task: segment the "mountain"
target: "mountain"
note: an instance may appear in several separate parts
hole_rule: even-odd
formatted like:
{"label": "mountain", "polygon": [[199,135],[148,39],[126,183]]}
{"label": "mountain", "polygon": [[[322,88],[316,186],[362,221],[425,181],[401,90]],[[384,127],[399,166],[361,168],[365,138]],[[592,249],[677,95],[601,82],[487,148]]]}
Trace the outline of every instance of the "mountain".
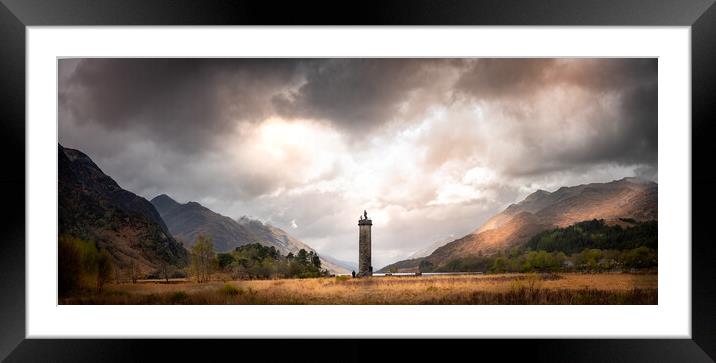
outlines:
{"label": "mountain", "polygon": [[531,194],[519,203],[510,205],[506,209],[492,217],[470,234],[439,247],[428,256],[404,260],[385,267],[380,271],[388,271],[392,268],[405,271],[416,270],[421,261],[425,260],[437,267],[452,259],[480,254],[489,255],[526,243],[532,236],[545,230],[560,227],[566,227],[578,222],[594,219],[603,219],[609,224],[624,224],[619,218],[631,218],[637,221],[658,220],[657,199],[658,187],[656,183],[636,178],[624,178],[613,182],[587,184],[570,187],[562,187],[553,192],[539,190]]}
{"label": "mountain", "polygon": [[126,269],[133,263],[140,272],[149,273],[156,271],[163,263],[180,267],[188,263],[187,250],[173,238],[160,215],[152,204],[145,199],[121,188],[112,178],[107,175],[84,153],[58,145],[58,213],[59,233],[93,241],[101,248],[106,249],[119,269]]}
{"label": "mountain", "polygon": [[181,204],[163,193],[150,201],[166,223],[172,235],[189,247],[193,245],[198,235],[204,235],[211,236],[213,241],[215,250],[219,252],[227,252],[239,246],[252,243],[261,243],[261,239],[249,229],[230,218],[216,213],[196,202]]}
{"label": "mountain", "polygon": [[454,237],[450,238],[446,238],[436,241],[425,247],[414,252],[408,256],[408,259],[412,259],[424,257],[428,256],[434,252],[438,248],[454,240]]}
{"label": "mountain", "polygon": [[[253,243],[259,243],[266,246],[273,246],[278,249],[281,254],[285,255],[291,252],[295,254],[301,249],[316,252],[312,248],[279,228],[245,217],[235,220],[217,213],[196,202],[179,203],[163,193],[150,201],[167,224],[169,231],[178,239],[182,241],[188,246],[192,246],[198,235],[211,236],[216,252],[228,252],[240,246]],[[344,267],[328,259],[324,256],[321,256],[323,267],[334,273],[346,273],[350,271]]]}
{"label": "mountain", "polygon": [[321,255],[320,257],[324,260],[329,263],[337,266],[343,269],[340,273],[347,273],[350,271],[358,271],[358,263],[356,262],[341,260],[328,255]]}

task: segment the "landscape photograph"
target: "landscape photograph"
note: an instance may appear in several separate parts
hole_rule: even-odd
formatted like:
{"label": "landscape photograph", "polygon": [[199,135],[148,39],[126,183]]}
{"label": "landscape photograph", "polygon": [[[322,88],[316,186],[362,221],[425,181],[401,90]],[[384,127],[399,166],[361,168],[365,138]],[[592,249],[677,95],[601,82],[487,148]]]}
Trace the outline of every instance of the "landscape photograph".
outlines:
{"label": "landscape photograph", "polygon": [[658,305],[658,58],[62,58],[58,60],[57,223],[57,300],[60,305],[300,305],[543,305]]}

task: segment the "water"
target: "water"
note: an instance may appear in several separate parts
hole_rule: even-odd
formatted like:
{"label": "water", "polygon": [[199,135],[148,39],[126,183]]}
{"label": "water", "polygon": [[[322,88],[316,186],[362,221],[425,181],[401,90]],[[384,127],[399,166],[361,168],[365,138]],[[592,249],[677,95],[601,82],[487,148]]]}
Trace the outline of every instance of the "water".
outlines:
{"label": "water", "polygon": [[[449,275],[480,275],[484,272],[432,272],[430,273],[422,273],[421,276],[428,276]],[[374,273],[373,275],[374,277],[395,276],[416,276],[416,273],[408,273],[402,272],[404,273]],[[347,276],[351,276],[351,274],[341,274]]]}

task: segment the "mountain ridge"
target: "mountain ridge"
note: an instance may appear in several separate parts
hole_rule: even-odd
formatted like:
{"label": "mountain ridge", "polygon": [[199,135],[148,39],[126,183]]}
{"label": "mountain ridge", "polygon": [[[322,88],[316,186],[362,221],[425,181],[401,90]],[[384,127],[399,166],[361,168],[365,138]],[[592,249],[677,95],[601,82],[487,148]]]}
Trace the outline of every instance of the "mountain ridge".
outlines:
{"label": "mountain ridge", "polygon": [[90,157],[78,150],[65,148],[58,143],[58,234],[72,236],[93,241],[101,248],[108,251],[118,269],[126,269],[132,265],[141,272],[148,273],[154,272],[163,264],[185,266],[188,262],[188,255],[186,249],[174,239],[160,215],[152,204],[144,198],[124,189],[94,163]]}
{"label": "mountain ridge", "polygon": [[[170,232],[188,246],[192,246],[197,236],[202,235],[211,236],[216,252],[229,252],[240,246],[255,243],[275,247],[281,254],[296,253],[301,249],[317,252],[311,247],[277,227],[245,216],[235,219],[217,213],[195,201],[191,201],[181,204],[165,194],[161,194],[151,200],[167,224]],[[319,254],[324,268],[333,273],[348,273],[349,269],[337,263],[335,259],[328,259]]]}
{"label": "mountain ridge", "polygon": [[451,259],[480,254],[488,255],[526,243],[533,235],[549,228],[565,227],[578,222],[594,219],[604,219],[609,223],[621,223],[619,218],[631,218],[638,221],[656,220],[658,216],[658,205],[657,201],[658,185],[654,182],[636,178],[624,178],[604,183],[591,183],[568,187],[564,186],[552,192],[541,190],[531,193],[521,201],[510,205],[501,212],[494,215],[472,232],[464,236],[437,248],[428,256],[399,261],[385,267],[379,271],[387,271],[391,269],[416,270],[420,262],[425,260],[437,266]]}

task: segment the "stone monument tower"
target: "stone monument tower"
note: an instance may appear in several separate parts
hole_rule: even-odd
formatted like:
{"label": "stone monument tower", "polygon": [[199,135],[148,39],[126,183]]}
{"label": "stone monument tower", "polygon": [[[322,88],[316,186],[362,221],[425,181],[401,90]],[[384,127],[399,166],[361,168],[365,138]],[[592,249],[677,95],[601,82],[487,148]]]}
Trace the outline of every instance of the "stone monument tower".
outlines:
{"label": "stone monument tower", "polygon": [[371,232],[372,220],[368,219],[366,210],[360,218],[358,222],[359,230],[359,269],[358,276],[372,276],[371,249]]}

